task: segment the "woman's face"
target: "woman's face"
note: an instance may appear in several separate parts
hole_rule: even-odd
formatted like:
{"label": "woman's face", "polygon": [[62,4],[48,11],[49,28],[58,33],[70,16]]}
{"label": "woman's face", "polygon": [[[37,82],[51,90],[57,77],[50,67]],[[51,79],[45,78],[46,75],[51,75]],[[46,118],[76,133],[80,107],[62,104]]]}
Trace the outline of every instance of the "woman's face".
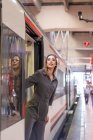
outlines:
{"label": "woman's face", "polygon": [[49,56],[48,57],[46,63],[47,68],[52,69],[54,69],[57,64],[57,60],[56,60],[55,56],[51,55]]}
{"label": "woman's face", "polygon": [[12,60],[12,68],[15,69],[19,69],[20,65],[20,60],[18,56],[15,56]]}

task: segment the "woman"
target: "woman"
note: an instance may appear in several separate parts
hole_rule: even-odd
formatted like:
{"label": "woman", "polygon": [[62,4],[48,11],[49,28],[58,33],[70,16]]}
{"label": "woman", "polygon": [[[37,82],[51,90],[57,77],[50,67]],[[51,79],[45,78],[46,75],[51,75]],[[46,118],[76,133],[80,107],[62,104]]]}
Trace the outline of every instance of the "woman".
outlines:
{"label": "woman", "polygon": [[27,108],[26,114],[25,129],[25,140],[44,140],[44,135],[45,125],[48,121],[49,119],[47,115],[48,111],[48,106],[51,105],[52,105],[53,100],[55,91],[57,86],[58,82],[54,74],[56,74],[55,73],[57,66],[57,60],[55,55],[53,54],[51,54],[47,56],[45,63],[45,68],[37,71],[37,72],[28,78],[27,78],[25,82],[26,88],[27,88],[33,85],[35,86],[35,92],[32,99],[28,105]]}
{"label": "woman", "polygon": [[89,100],[90,90],[89,85],[86,85],[86,87],[84,91],[85,97],[85,102],[87,105]]}
{"label": "woman", "polygon": [[[22,106],[22,61],[20,56],[16,55],[14,55],[11,59],[11,73],[12,77],[10,77],[10,84],[9,82],[10,86],[9,86],[11,90],[10,95],[11,93],[11,96],[10,103],[15,104],[15,110],[17,111],[16,114],[19,115],[20,114],[21,116],[22,108],[21,110]],[[11,98],[15,98],[15,100],[13,99]],[[11,86],[12,84],[12,88]]]}
{"label": "woman", "polygon": [[93,106],[93,86],[90,92],[92,104],[92,108]]}

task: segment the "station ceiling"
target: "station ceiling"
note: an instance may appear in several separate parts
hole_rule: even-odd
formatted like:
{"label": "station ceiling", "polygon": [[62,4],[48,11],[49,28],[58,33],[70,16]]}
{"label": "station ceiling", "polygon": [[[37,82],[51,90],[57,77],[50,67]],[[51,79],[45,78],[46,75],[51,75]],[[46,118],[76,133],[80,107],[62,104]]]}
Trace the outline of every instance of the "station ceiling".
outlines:
{"label": "station ceiling", "polygon": [[[40,12],[42,8],[42,7],[47,6],[58,6],[62,5],[64,7],[64,11],[69,13],[69,10],[71,6],[91,6],[92,8],[93,4],[93,0],[17,0],[21,3],[28,13],[33,15],[34,16],[38,15]],[[72,61],[69,62],[73,64],[72,65],[75,63],[70,59],[72,59],[76,61],[78,59],[77,63],[78,62],[79,62],[78,65],[75,65],[71,68],[73,68],[73,71],[85,71],[85,69],[90,62],[90,57],[89,57],[93,52],[93,48],[89,49],[88,50],[85,46],[82,51],[82,48],[78,47],[80,48],[76,47],[78,48],[74,48],[74,50],[75,50],[81,53],[79,54],[82,54],[82,57],[74,56],[76,57],[70,58],[71,57],[67,58]],[[72,31],[70,31],[70,33],[77,36],[77,35],[80,36],[83,34],[91,36],[92,39],[93,37],[93,31],[89,32],[91,31],[81,31],[79,30],[78,32],[74,30]],[[68,47],[69,51],[73,51],[69,48]],[[90,69],[92,68],[87,68]],[[78,10],[80,10],[79,8]]]}
{"label": "station ceiling", "polygon": [[[93,0],[19,0],[24,6],[24,7],[28,9],[29,7],[30,9],[34,15],[35,13],[34,12],[38,11],[36,12],[40,12],[40,11],[43,5],[44,6],[54,6],[63,5],[64,6],[64,10],[68,11],[70,6],[81,5],[91,5],[92,7],[93,3]],[[35,7],[34,9],[32,8]]]}

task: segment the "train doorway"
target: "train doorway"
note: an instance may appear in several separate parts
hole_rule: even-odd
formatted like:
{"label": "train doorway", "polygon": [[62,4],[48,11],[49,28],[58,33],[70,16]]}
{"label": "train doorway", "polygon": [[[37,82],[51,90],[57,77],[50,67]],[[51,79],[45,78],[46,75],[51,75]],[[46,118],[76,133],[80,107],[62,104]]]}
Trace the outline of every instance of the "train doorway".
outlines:
{"label": "train doorway", "polygon": [[[30,23],[31,21],[27,22],[26,23],[26,37],[25,48],[26,52],[25,59],[25,71],[26,77],[28,77],[32,75],[35,71],[42,68],[43,67],[44,55],[43,42],[43,38],[38,36],[37,33],[35,33],[33,29],[30,25],[31,25]],[[27,89],[26,105],[28,103],[29,103],[34,93],[34,88],[33,86]]]}
{"label": "train doorway", "polygon": [[[25,71],[26,77],[28,77],[34,73],[34,41],[30,36],[26,34],[25,51],[26,49],[25,63]],[[33,87],[29,88],[28,87],[27,94],[27,103],[31,98],[31,97],[33,94]]]}
{"label": "train doorway", "polygon": [[34,62],[35,66],[34,69],[35,67],[35,71],[42,68],[43,67],[44,57],[44,51],[43,42],[43,38],[39,39],[41,40],[35,42],[35,48],[33,49],[35,49],[34,53],[34,57],[35,63]]}

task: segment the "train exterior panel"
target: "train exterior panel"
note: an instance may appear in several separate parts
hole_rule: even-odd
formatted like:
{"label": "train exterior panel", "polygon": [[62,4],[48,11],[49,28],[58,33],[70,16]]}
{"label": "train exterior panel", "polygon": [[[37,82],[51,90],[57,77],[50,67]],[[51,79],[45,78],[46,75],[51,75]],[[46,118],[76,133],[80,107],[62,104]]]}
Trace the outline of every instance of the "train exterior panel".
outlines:
{"label": "train exterior panel", "polygon": [[[23,53],[24,53],[25,29],[24,11],[23,10],[21,6],[16,2],[18,1],[4,0],[2,2],[2,38],[1,54],[2,52],[2,86],[1,84],[2,90],[2,106],[1,111],[2,115],[0,120],[1,120],[1,140],[8,140],[6,139],[13,140],[11,139],[18,140],[16,139],[24,140],[24,119],[18,119],[14,117],[7,117],[8,113],[9,113],[8,106],[8,87],[8,79],[10,76],[8,73],[9,68],[10,64],[10,60],[9,55],[10,51],[13,55],[16,51],[16,54],[19,50],[20,54]],[[10,127],[9,124],[9,119],[10,121]],[[6,81],[7,79],[7,82],[4,81]],[[22,55],[23,57],[23,54]]]}
{"label": "train exterior panel", "polygon": [[21,140],[25,140],[24,133],[24,120],[21,121],[7,128],[2,131],[1,132],[1,140],[16,140],[20,139]]}
{"label": "train exterior panel", "polygon": [[25,40],[25,25],[24,16],[24,12],[22,8],[17,2],[18,1],[7,0],[3,0],[2,3],[2,20],[3,24],[4,24],[11,29],[21,37]]}
{"label": "train exterior panel", "polygon": [[45,135],[45,140],[50,139],[48,140],[52,140],[55,136],[55,135],[58,131],[60,127],[60,124],[62,124],[66,116],[67,111],[66,110],[66,100],[65,85],[65,81],[66,67],[65,62],[64,64],[61,58],[60,60],[60,58],[57,53],[56,53],[54,49],[46,39],[44,39],[44,57],[45,57],[50,53],[55,54],[57,56],[58,60],[58,66],[56,76],[58,80],[58,86],[55,94],[55,98],[53,102],[52,106],[49,107],[49,118],[50,118],[49,122],[46,126]]}

